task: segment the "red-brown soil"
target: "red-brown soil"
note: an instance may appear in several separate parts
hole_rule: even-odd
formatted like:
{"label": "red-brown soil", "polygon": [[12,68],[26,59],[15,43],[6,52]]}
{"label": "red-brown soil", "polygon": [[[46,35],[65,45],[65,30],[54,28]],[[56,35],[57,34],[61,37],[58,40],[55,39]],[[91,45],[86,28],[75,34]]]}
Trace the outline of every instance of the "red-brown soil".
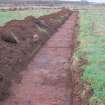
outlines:
{"label": "red-brown soil", "polygon": [[12,93],[8,99],[3,102],[0,103],[0,105],[87,105],[82,103],[82,100],[80,96],[80,92],[82,88],[82,85],[80,81],[80,76],[82,75],[82,71],[76,70],[74,69],[73,64],[73,54],[75,50],[76,44],[77,46],[77,41],[76,41],[78,29],[79,28],[78,23],[78,12],[73,12],[73,13],[68,19],[48,41],[41,49],[36,55],[28,66],[27,70],[21,72],[22,78],[23,76],[21,83],[19,84],[15,84],[17,83],[13,81],[13,86],[11,87]]}
{"label": "red-brown soil", "polygon": [[[64,9],[60,11],[47,16],[43,16],[37,19],[31,16],[27,17],[23,20],[15,20],[8,22],[5,26],[1,27],[0,28],[0,100],[4,100],[5,98],[9,96],[10,90],[11,84],[12,86],[12,81],[19,82],[19,73],[23,70],[25,70],[26,66],[32,59],[35,54],[38,50],[49,38],[53,33],[57,31],[57,28],[67,20],[67,19],[72,13],[73,12],[65,9]],[[9,104],[7,105],[11,105],[13,104]],[[28,90],[26,91],[31,91],[29,90]],[[14,105],[16,105],[15,103]]]}

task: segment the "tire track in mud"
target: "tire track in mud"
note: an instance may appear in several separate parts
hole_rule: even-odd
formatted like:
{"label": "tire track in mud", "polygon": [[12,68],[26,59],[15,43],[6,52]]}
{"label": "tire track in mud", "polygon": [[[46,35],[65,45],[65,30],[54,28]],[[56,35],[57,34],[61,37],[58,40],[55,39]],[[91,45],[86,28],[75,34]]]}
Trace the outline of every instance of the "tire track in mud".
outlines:
{"label": "tire track in mud", "polygon": [[[77,23],[77,17],[78,13],[74,12],[64,24],[61,28],[58,29],[58,32],[57,32],[53,35],[51,39],[48,40],[48,41],[35,57],[31,63],[29,65],[27,69],[28,69],[21,73],[21,74],[23,78],[20,84],[17,84],[13,83],[12,89],[12,93],[13,93],[8,99],[3,102],[0,103],[0,105],[74,105],[73,103],[74,99],[74,95],[73,93],[74,87],[72,78],[73,74],[70,68],[71,68],[73,58],[72,60],[72,57],[75,49],[76,40],[76,36],[74,30]],[[82,104],[77,104],[80,105]]]}

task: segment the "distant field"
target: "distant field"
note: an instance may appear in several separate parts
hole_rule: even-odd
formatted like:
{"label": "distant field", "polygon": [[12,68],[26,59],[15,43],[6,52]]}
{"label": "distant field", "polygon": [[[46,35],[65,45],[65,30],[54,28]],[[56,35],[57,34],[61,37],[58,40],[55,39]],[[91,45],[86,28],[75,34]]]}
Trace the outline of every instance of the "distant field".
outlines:
{"label": "distant field", "polygon": [[0,25],[3,25],[7,22],[13,19],[18,19],[16,20],[24,19],[24,17],[29,16],[33,16],[37,17],[41,16],[46,15],[53,12],[53,10],[42,9],[38,9],[36,10],[23,10],[19,11],[21,10],[15,11],[4,11],[0,10]]}
{"label": "distant field", "polygon": [[93,90],[93,95],[90,100],[90,105],[105,105],[105,14],[104,10],[97,10],[97,8],[94,10],[81,10],[80,13],[80,35],[79,39],[81,43],[79,49],[76,53],[76,58],[77,56],[79,60],[80,59],[87,60],[88,62],[89,63],[80,67],[84,69],[84,73],[81,79],[89,83],[91,87]]}

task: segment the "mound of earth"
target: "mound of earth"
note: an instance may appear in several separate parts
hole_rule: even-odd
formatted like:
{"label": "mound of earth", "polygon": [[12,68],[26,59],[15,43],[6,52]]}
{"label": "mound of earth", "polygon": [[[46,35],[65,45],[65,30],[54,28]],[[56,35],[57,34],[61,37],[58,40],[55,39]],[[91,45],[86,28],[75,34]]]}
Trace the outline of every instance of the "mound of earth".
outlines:
{"label": "mound of earth", "polygon": [[37,18],[30,16],[27,17],[23,20],[13,20],[7,23],[6,24],[5,26],[1,27],[0,28],[0,100],[3,100],[9,96],[10,92],[10,88],[13,80],[19,82],[19,74],[27,65],[32,59],[33,57],[40,48],[50,37],[53,33],[57,31],[57,28],[61,26],[65,21],[72,13],[72,11],[65,9],[62,10],[57,12],[46,16],[42,16],[38,18]]}

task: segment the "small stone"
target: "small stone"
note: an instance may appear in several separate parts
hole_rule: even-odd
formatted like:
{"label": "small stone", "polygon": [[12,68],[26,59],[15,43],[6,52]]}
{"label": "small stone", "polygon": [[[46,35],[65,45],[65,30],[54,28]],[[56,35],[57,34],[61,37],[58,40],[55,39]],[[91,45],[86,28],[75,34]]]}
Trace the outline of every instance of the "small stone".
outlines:
{"label": "small stone", "polygon": [[33,41],[35,42],[39,41],[39,37],[36,33],[34,36],[33,34]]}

